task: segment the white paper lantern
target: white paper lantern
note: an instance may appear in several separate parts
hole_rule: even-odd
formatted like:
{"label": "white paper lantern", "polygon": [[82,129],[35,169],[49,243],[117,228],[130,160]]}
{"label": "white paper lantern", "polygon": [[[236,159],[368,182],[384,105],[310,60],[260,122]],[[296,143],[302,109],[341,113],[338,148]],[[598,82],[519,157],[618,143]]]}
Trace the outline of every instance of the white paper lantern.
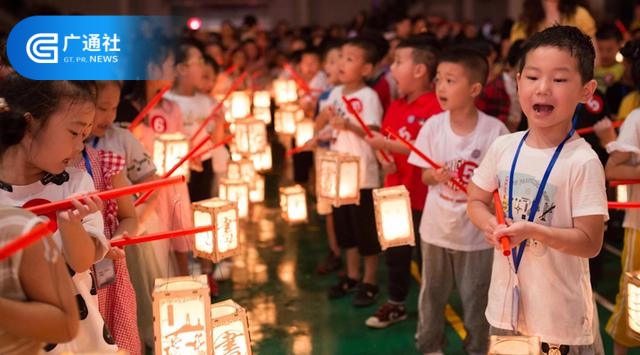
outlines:
{"label": "white paper lantern", "polygon": [[248,92],[242,91],[235,91],[228,97],[229,103],[229,110],[231,121],[232,122],[239,119],[245,118],[249,116],[251,112],[251,100]]}
{"label": "white paper lantern", "polygon": [[327,151],[318,158],[320,173],[316,181],[317,194],[318,198],[332,203],[333,206],[338,207],[345,204],[359,204],[360,194],[360,171],[359,167],[360,161],[359,157],[343,153]]}
{"label": "white paper lantern", "polygon": [[155,286],[153,292],[153,303],[155,350],[155,354],[212,354],[212,348],[210,336],[211,323],[210,314],[210,295],[206,275],[198,275],[169,278],[159,278],[155,280]]}
{"label": "white paper lantern", "polygon": [[195,227],[215,225],[215,233],[211,231],[196,234],[194,253],[197,256],[217,262],[240,253],[240,244],[238,238],[238,210],[235,202],[228,201],[220,198],[213,198],[192,203],[192,208],[194,212]]}
{"label": "white paper lantern", "polygon": [[265,177],[256,173],[255,178],[255,184],[254,188],[250,189],[249,194],[249,198],[250,202],[257,203],[264,202],[265,196]]}
{"label": "white paper lantern", "polygon": [[272,169],[272,159],[271,146],[268,144],[263,152],[258,153],[251,155],[251,159],[253,163],[254,169],[258,172],[263,172],[268,171]]}
{"label": "white paper lantern", "polygon": [[260,120],[252,118],[247,118],[235,121],[235,146],[238,153],[247,155],[262,152],[265,148],[267,144],[267,135],[266,124]]}
{"label": "white paper lantern", "polygon": [[286,187],[282,187],[279,189],[280,193],[280,200],[281,212],[283,219],[291,224],[298,223],[307,222],[308,218],[306,200],[306,193],[304,188],[301,185],[298,184]]}
{"label": "white paper lantern", "polygon": [[488,354],[491,355],[539,355],[540,353],[541,345],[539,337],[531,336],[498,336],[492,335],[490,338],[490,346]]}
{"label": "white paper lantern", "polygon": [[634,337],[636,340],[640,340],[640,271],[636,271],[632,272],[626,272],[625,277],[627,296],[628,327],[631,332],[628,332],[630,336]]}
{"label": "white paper lantern", "polygon": [[260,91],[255,91],[253,94],[253,104],[254,110],[257,108],[264,108],[269,109],[271,105],[271,96],[269,92],[270,91],[262,90],[258,90]]}
{"label": "white paper lantern", "polygon": [[266,124],[269,124],[271,121],[271,113],[270,108],[254,108],[253,111],[253,115],[255,119],[258,119],[262,121]]}
{"label": "white paper lantern", "polygon": [[232,300],[227,300],[215,303],[211,305],[212,340],[213,346],[213,355],[224,355],[228,354],[241,355],[250,355],[252,354],[248,320],[247,314],[244,308],[240,306]]}
{"label": "white paper lantern", "polygon": [[298,98],[297,91],[297,86],[294,80],[282,79],[278,79],[273,81],[273,88],[275,100],[275,104],[280,105],[296,102]]}
{"label": "white paper lantern", "polygon": [[415,245],[411,205],[408,191],[404,185],[375,189],[372,191],[374,206],[374,211],[377,229],[378,237],[382,250],[392,247],[403,245]]}
{"label": "white paper lantern", "polygon": [[300,147],[308,141],[313,138],[314,134],[314,123],[312,119],[305,118],[296,124],[296,132],[295,136],[296,146]]}
{"label": "white paper lantern", "polygon": [[244,158],[237,161],[232,161],[228,163],[227,170],[227,178],[234,179],[241,179],[245,181],[249,184],[249,188],[251,189],[255,187],[255,179],[256,173],[253,161],[249,159]]}
{"label": "white paper lantern", "polygon": [[304,113],[302,109],[297,106],[291,105],[276,110],[274,120],[274,130],[279,133],[286,134],[294,134],[296,131],[296,124],[304,118]]}
{"label": "white paper lantern", "polygon": [[[156,136],[154,143],[153,160],[157,169],[157,173],[161,175],[173,168],[189,151],[189,141],[182,133],[164,133]],[[180,175],[188,176],[189,172],[189,166],[187,162],[185,162],[171,175],[175,176]]]}
{"label": "white paper lantern", "polygon": [[245,180],[239,179],[221,179],[219,185],[219,197],[226,200],[236,202],[238,210],[238,218],[243,219],[248,216],[249,200],[249,185]]}

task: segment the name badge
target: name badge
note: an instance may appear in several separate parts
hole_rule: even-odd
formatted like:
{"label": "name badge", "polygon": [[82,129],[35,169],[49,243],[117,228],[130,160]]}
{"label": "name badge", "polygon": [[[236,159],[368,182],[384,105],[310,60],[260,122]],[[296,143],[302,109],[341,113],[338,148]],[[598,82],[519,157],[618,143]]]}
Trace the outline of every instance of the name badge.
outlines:
{"label": "name badge", "polygon": [[115,275],[116,277],[114,262],[112,259],[105,258],[93,265],[93,274],[95,279],[95,283],[98,288],[103,288],[111,284],[115,281]]}

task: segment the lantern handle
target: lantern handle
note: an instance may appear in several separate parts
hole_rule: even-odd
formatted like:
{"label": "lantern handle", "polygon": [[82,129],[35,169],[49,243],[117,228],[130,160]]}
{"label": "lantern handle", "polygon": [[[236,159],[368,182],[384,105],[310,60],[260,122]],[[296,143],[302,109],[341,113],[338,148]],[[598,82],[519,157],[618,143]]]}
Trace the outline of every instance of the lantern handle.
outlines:
{"label": "lantern handle", "polygon": [[[342,99],[345,104],[347,109],[356,119],[368,137],[372,138],[373,134],[370,128],[367,126],[362,118],[352,105],[350,101],[343,94]],[[378,150],[386,162],[392,162],[391,158],[382,150]]]}
{"label": "lantern handle", "polygon": [[110,243],[112,247],[122,247],[128,245],[136,244],[146,242],[192,235],[204,232],[215,231],[216,227],[215,225],[210,225],[208,226],[204,226],[188,229],[164,232],[157,233],[140,236],[133,238],[127,238],[114,241]]}

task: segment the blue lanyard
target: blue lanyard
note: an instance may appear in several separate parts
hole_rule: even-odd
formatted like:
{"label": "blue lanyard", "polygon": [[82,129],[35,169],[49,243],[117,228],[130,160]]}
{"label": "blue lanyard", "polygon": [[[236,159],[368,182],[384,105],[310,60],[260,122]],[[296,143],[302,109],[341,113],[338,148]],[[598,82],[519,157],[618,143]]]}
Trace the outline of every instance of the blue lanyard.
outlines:
{"label": "blue lanyard", "polygon": [[97,145],[100,138],[98,137],[94,137],[94,139],[92,141],[92,147],[95,148],[96,148]]}
{"label": "blue lanyard", "polygon": [[[556,162],[565,144],[573,135],[575,131],[575,126],[578,109],[576,109],[576,113],[574,114],[572,127],[568,134],[558,146],[555,151],[546,169],[540,184],[535,198],[531,206],[530,212],[527,221],[533,222],[543,193],[552,169]],[[513,159],[509,176],[508,191],[508,217],[513,221],[512,207],[513,191],[513,185],[515,170],[521,149],[528,135],[529,131],[527,131],[523,136],[518,146]],[[526,245],[526,240],[520,243],[519,248],[513,247],[512,250],[515,272],[517,273]]]}
{"label": "blue lanyard", "polygon": [[93,174],[91,164],[87,154],[86,149],[83,149],[82,151],[82,155],[84,160],[85,166],[85,168],[88,174],[93,178]]}

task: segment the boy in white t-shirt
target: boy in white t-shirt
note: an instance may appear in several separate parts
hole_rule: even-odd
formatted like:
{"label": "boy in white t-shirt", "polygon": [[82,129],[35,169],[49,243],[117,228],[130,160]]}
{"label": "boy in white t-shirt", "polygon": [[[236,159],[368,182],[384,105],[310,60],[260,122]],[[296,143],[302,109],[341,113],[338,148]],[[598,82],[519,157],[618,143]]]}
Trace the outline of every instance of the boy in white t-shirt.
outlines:
{"label": "boy in white t-shirt", "polygon": [[[347,41],[343,46],[339,63],[339,79],[342,84],[334,88],[329,95],[323,115],[328,115],[330,124],[334,130],[330,150],[356,155],[360,157],[360,203],[341,206],[333,209],[334,224],[338,246],[345,251],[346,261],[346,275],[341,277],[338,283],[329,290],[329,298],[342,298],[349,292],[358,290],[352,304],[357,307],[372,305],[378,293],[377,278],[378,255],[381,250],[377,236],[373,205],[372,189],[381,186],[379,170],[374,151],[364,139],[365,132],[356,119],[348,110],[341,97],[345,96],[367,125],[373,129],[379,129],[383,112],[380,101],[376,93],[366,85],[364,80],[373,71],[374,44],[361,38],[355,38]],[[360,284],[359,255],[364,258],[364,274]]]}
{"label": "boy in white t-shirt", "polygon": [[[469,189],[468,214],[473,223],[485,232],[485,241],[499,247],[501,237],[509,237],[513,255],[505,258],[499,250],[495,251],[486,317],[491,326],[491,335],[520,334],[541,337],[543,353],[584,354],[604,353],[599,334],[589,274],[588,258],[597,255],[602,246],[604,223],[608,217],[604,172],[598,157],[586,141],[574,132],[573,116],[577,105],[590,99],[597,85],[593,77],[595,51],[590,38],[574,27],[554,26],[532,36],[524,45],[517,81],[519,101],[529,123],[529,131],[510,134],[497,139],[474,174]],[[508,225],[498,225],[493,213],[492,194],[498,188]]]}
{"label": "boy in white t-shirt", "polygon": [[474,170],[497,137],[508,132],[507,128],[497,119],[476,109],[475,98],[481,93],[488,74],[488,63],[480,53],[464,48],[451,48],[440,56],[435,78],[437,98],[444,112],[434,115],[423,124],[415,143],[416,147],[443,167],[436,170],[414,153],[409,156],[408,163],[424,168],[421,179],[429,188],[420,225],[422,260],[422,280],[418,306],[419,318],[416,334],[416,345],[419,352],[441,354],[445,340],[444,335],[445,322],[444,310],[454,285],[459,291],[464,311],[464,325],[468,332],[465,342],[465,350],[472,355],[487,354],[489,326],[483,314],[486,307],[493,254],[491,247],[484,242],[482,231],[476,228],[466,216],[467,194],[451,182],[455,180],[463,185],[468,183]]}

